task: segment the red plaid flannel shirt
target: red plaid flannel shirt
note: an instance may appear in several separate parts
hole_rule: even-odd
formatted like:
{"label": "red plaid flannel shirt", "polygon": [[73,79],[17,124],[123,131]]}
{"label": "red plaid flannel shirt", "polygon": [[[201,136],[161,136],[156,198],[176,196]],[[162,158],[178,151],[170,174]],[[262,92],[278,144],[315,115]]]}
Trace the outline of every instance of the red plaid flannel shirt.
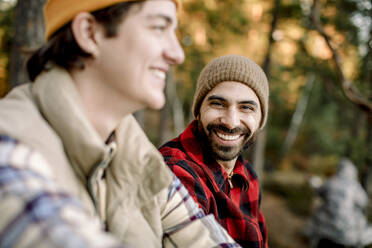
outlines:
{"label": "red plaid flannel shirt", "polygon": [[227,230],[231,237],[243,247],[260,248],[268,248],[266,224],[263,216],[260,210],[260,195],[258,178],[249,163],[244,161],[240,155],[234,168],[231,180],[233,187],[230,186],[227,174],[218,163],[210,159],[204,154],[197,137],[197,122],[193,121],[180,136],[168,142],[159,149],[163,156],[166,163],[186,187],[194,199],[203,209],[207,214],[212,213],[223,227]]}

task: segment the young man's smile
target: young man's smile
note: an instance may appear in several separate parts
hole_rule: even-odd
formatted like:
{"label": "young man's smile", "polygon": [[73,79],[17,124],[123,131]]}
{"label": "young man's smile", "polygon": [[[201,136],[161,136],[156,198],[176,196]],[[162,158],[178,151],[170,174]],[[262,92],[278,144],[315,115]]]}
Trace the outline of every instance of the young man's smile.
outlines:
{"label": "young man's smile", "polygon": [[166,70],[164,70],[156,68],[152,68],[150,69],[155,77],[161,80],[165,81],[167,73]]}

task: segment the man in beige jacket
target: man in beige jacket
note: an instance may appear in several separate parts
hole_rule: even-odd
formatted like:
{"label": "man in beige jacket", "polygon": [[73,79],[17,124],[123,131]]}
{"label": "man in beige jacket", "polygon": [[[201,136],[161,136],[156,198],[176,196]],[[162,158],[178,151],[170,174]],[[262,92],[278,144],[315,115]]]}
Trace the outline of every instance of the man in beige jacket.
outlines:
{"label": "man in beige jacket", "polygon": [[136,111],[148,107],[159,110],[165,103],[164,89],[166,75],[171,66],[183,62],[184,54],[175,35],[177,24],[176,10],[179,3],[174,0],[129,1],[125,0],[49,0],[44,8],[47,42],[30,58],[27,67],[32,83],[16,88],[0,101],[0,247],[229,247],[238,247],[211,215],[206,215],[199,209],[181,183],[165,166],[161,156],[148,140],[131,114]]}

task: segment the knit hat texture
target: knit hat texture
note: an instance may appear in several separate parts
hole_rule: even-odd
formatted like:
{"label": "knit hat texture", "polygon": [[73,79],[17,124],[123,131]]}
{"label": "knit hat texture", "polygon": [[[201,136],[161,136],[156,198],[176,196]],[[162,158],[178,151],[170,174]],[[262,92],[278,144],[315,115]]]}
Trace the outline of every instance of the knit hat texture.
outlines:
{"label": "knit hat texture", "polygon": [[[47,41],[51,36],[51,35],[70,21],[80,12],[91,12],[108,7],[108,6],[123,2],[128,2],[139,1],[137,0],[49,0],[44,7],[45,32],[45,37]],[[180,0],[173,0],[178,7]]]}
{"label": "knit hat texture", "polygon": [[256,94],[260,102],[261,108],[262,116],[259,128],[262,129],[265,125],[268,113],[268,109],[269,87],[267,77],[261,68],[254,62],[246,57],[238,55],[226,55],[214,59],[208,64],[204,68],[201,72],[198,79],[195,93],[194,94],[194,98],[192,110],[195,118],[199,115],[201,105],[206,95],[217,85],[222,82],[231,81],[239,82],[244,84],[251,88]]}

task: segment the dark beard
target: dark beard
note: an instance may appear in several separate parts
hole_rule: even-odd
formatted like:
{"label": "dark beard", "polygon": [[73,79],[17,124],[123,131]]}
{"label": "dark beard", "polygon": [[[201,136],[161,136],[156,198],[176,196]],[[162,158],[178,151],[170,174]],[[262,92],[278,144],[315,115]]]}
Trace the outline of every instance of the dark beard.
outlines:
{"label": "dark beard", "polygon": [[[211,135],[207,135],[200,121],[198,121],[198,131],[204,152],[206,157],[211,157],[218,161],[230,161],[238,157],[242,152],[253,144],[254,144],[256,134],[251,136],[251,131],[247,129],[238,128],[230,129],[223,125],[217,124],[210,124],[206,127],[210,134]],[[242,145],[239,147],[223,146],[215,143],[212,138],[212,133],[216,130],[220,130],[225,133],[233,135],[236,134],[244,134],[244,139]]]}

